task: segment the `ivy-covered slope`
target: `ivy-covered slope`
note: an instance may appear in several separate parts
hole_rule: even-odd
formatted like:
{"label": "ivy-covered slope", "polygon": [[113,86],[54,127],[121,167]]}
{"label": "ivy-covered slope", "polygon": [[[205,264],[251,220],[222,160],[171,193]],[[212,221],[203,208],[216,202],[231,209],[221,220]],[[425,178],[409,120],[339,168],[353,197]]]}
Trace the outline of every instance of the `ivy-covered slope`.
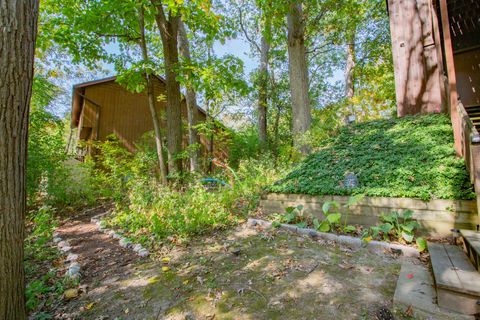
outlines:
{"label": "ivy-covered slope", "polygon": [[[292,172],[269,188],[270,192],[321,195],[345,195],[353,193],[364,193],[370,196],[403,197],[418,198],[426,200],[437,198],[442,199],[473,199],[474,195],[463,160],[456,157],[453,148],[453,135],[450,121],[447,115],[434,114],[373,121],[342,127],[336,135],[323,142],[321,148],[297,166]],[[350,190],[343,187],[344,176],[351,171],[358,177],[359,187]]]}

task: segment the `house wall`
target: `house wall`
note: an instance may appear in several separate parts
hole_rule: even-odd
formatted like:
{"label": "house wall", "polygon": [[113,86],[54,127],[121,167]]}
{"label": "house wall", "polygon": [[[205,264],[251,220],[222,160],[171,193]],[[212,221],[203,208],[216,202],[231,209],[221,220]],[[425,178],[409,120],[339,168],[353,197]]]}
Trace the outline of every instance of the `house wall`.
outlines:
{"label": "house wall", "polygon": [[[153,126],[146,93],[131,93],[115,82],[108,82],[95,84],[84,88],[84,104],[79,124],[81,128],[79,131],[79,138],[83,140],[94,140],[105,141],[110,134],[115,134],[126,148],[132,152],[136,150],[135,144],[139,141],[146,132],[153,131]],[[228,156],[228,141],[220,141],[218,135],[214,136],[213,155],[210,156],[225,160]],[[166,111],[166,102],[157,99],[156,104],[157,110],[160,117],[161,127],[166,129],[165,113]],[[160,81],[155,81],[154,86],[154,92],[157,97],[166,94],[165,84]],[[182,118],[185,128],[187,127],[187,109],[185,99],[182,102]],[[206,154],[207,147],[209,140],[205,137],[200,137],[201,146],[201,154]],[[183,143],[185,148],[188,144],[188,131],[185,129]],[[205,121],[205,113],[198,112],[197,117],[198,121]],[[223,129],[216,129],[220,131]]]}
{"label": "house wall", "polygon": [[397,112],[399,116],[422,113],[442,112],[446,110],[445,93],[438,19],[431,0],[388,0],[389,15],[392,44],[397,105]]}

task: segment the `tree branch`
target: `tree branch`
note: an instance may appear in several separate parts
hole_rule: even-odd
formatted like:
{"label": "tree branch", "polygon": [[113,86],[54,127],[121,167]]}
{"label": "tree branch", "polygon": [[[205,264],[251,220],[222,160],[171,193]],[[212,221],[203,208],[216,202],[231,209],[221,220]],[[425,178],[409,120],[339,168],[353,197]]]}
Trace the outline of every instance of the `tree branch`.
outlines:
{"label": "tree branch", "polygon": [[259,51],[257,52],[261,52],[261,48],[260,47],[254,40],[250,38],[246,29],[244,26],[243,21],[242,10],[240,6],[239,9],[239,20],[240,26],[248,42],[249,42]]}

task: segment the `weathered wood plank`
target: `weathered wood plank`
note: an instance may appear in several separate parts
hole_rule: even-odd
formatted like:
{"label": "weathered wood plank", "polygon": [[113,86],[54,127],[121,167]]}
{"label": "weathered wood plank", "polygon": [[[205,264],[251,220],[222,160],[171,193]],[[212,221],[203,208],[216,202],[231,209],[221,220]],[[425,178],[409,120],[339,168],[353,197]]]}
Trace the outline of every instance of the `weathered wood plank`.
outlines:
{"label": "weathered wood plank", "polygon": [[428,242],[428,249],[430,254],[431,262],[432,267],[435,280],[437,287],[445,288],[451,290],[458,291],[463,289],[459,278],[456,272],[452,269],[453,267],[444,245],[445,244],[434,243]]}
{"label": "weathered wood plank", "polygon": [[[449,200],[437,199],[429,201],[423,201],[418,199],[404,198],[378,197],[366,197],[358,202],[358,205],[375,206],[389,208],[408,208],[412,210],[423,210],[459,212],[476,212],[477,208],[476,202],[472,200]],[[301,194],[288,194],[271,193],[264,195],[264,200],[289,201],[302,201],[306,203],[311,202],[324,203],[322,202],[334,200],[343,204],[347,202],[349,198],[348,196],[316,196]]]}

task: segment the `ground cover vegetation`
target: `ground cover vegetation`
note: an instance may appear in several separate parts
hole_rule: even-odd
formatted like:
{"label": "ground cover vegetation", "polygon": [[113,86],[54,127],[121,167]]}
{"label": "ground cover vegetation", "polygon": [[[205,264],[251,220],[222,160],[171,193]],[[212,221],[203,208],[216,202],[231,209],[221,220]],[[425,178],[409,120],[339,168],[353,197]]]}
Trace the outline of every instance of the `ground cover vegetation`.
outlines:
{"label": "ground cover vegetation", "polygon": [[[474,199],[474,193],[463,160],[456,157],[453,148],[452,129],[449,118],[445,115],[424,115],[370,121],[342,127],[332,137],[317,142],[316,151],[295,167],[288,175],[267,189],[274,192],[301,193],[316,195],[346,195],[354,193],[360,193],[370,196],[405,197],[418,198],[425,200],[436,199]],[[351,172],[358,176],[359,186],[351,189],[343,185],[346,174]]]}

